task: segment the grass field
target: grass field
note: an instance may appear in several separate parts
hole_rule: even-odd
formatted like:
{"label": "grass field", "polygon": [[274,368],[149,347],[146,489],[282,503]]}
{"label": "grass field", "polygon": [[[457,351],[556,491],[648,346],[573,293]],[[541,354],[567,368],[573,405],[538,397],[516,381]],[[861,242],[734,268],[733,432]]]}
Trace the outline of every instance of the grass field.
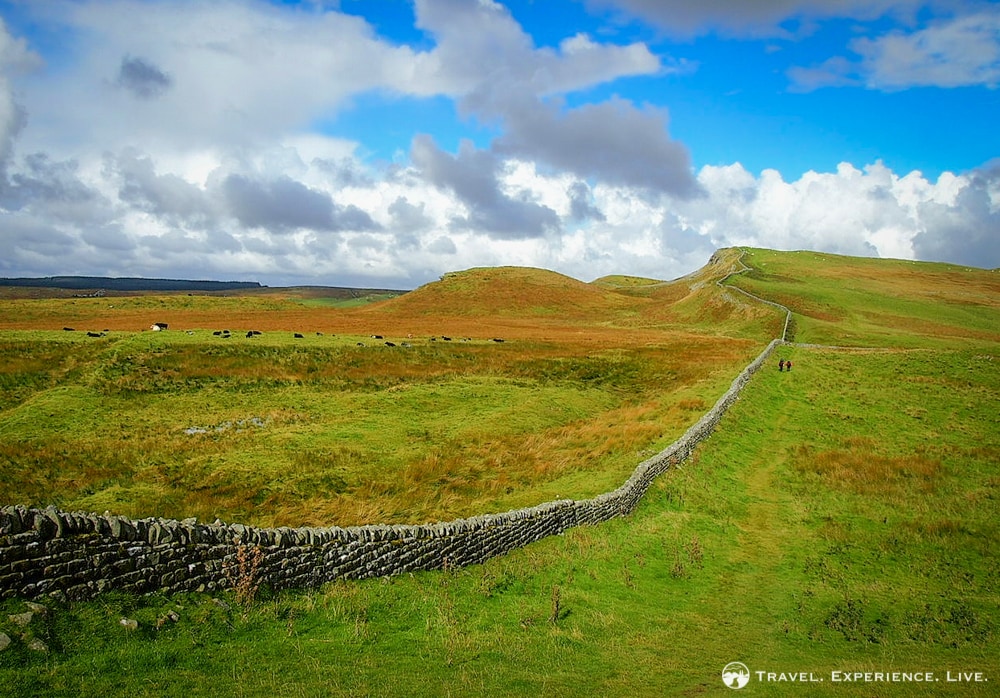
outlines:
{"label": "grass field", "polygon": [[[584,499],[618,487],[639,461],[675,440],[723,392],[734,374],[762,348],[773,313],[747,313],[733,305],[726,337],[715,324],[684,325],[668,322],[654,300],[623,295],[541,270],[504,268],[457,273],[397,299],[356,308],[325,307],[314,297],[251,294],[245,297],[177,295],[0,300],[7,329],[0,331],[0,501],[129,515],[230,521],[256,525],[346,525],[447,520],[568,497]],[[169,323],[166,332],[145,331],[151,321]]]}
{"label": "grass field", "polygon": [[[996,695],[998,614],[998,437],[995,404],[1000,395],[999,367],[976,352],[843,353],[795,350],[793,373],[762,372],[691,463],[660,478],[632,517],[569,532],[473,568],[358,583],[335,583],[318,590],[262,596],[245,610],[225,595],[226,608],[207,596],[107,598],[55,609],[34,630],[54,649],[47,657],[18,646],[0,654],[0,689],[7,695],[652,695],[723,694],[720,673],[726,662],[741,660],[753,671],[810,672],[825,681],[805,686],[753,682],[754,695]],[[851,685],[831,682],[832,671],[934,672],[940,683]],[[963,685],[947,682],[947,672],[983,672],[990,682]],[[136,618],[141,630],[129,634],[118,624],[121,617]],[[11,601],[0,618],[22,610]],[[156,626],[172,610],[179,620]],[[0,620],[0,629],[13,633],[12,623]]]}
{"label": "grass field", "polygon": [[[580,528],[475,567],[259,596],[240,604],[232,594],[141,598],[107,595],[88,603],[58,604],[23,631],[7,618],[24,610],[20,600],[3,603],[0,632],[44,640],[51,651],[38,654],[19,639],[0,655],[0,693],[7,695],[552,695],[723,695],[722,667],[741,660],[753,671],[816,678],[809,685],[752,678],[747,694],[821,696],[999,695],[1000,572],[995,545],[1000,538],[1000,362],[997,303],[988,272],[935,267],[926,294],[907,266],[887,261],[884,279],[874,271],[880,262],[752,250],[747,261],[756,270],[731,282],[792,307],[800,341],[877,346],[878,350],[785,349],[794,371],[762,370],[692,460],[658,479],[632,517]],[[6,393],[5,421],[30,406],[16,428],[39,434],[82,433],[71,423],[89,399],[129,400],[132,422],[106,425],[135,436],[134,453],[164,430],[162,420],[201,404],[226,405],[217,395],[287,396],[275,414],[239,408],[218,420],[169,418],[206,429],[255,416],[283,424],[284,437],[336,455],[343,433],[323,443],[309,421],[336,392],[350,393],[371,420],[386,411],[378,400],[404,396],[393,408],[424,414],[441,392],[485,397],[479,415],[462,410],[478,400],[462,400],[427,431],[448,433],[455,442],[473,443],[476,429],[505,431],[469,454],[483,482],[500,477],[488,458],[498,442],[540,445],[542,436],[526,437],[516,418],[530,395],[554,423],[541,430],[572,461],[615,433],[623,435],[618,454],[640,448],[623,434],[658,424],[663,434],[694,421],[733,374],[723,375],[755,342],[753,322],[773,328],[774,319],[720,298],[723,292],[693,277],[688,291],[636,283],[627,292],[649,310],[616,311],[617,326],[594,324],[593,334],[621,342],[596,354],[593,342],[568,342],[575,320],[558,332],[545,316],[517,340],[496,346],[482,336],[437,358],[438,376],[413,379],[429,361],[401,362],[366,386],[363,365],[354,377],[322,376],[324,362],[282,356],[335,349],[314,336],[310,348],[282,340],[248,372],[243,354],[217,376],[190,375],[204,344],[199,336],[179,335],[168,353],[141,344],[164,340],[148,333],[98,345],[52,333]],[[733,327],[734,356],[709,362],[720,374],[693,373],[686,380],[706,393],[679,393],[651,408],[669,373],[645,383],[641,371],[690,354],[652,341],[633,354],[629,341],[677,331],[700,305],[705,333]],[[269,432],[248,421],[242,427],[190,435],[216,460]],[[834,672],[931,672],[930,682],[840,682]],[[395,433],[389,418],[370,433],[418,445],[420,434]],[[411,475],[448,491],[432,459]],[[141,464],[157,487],[171,472],[153,458]],[[588,482],[635,458],[627,455],[578,476]],[[474,372],[461,372],[461,351],[478,352]],[[131,390],[135,374],[167,388]],[[817,268],[846,280],[842,297]],[[112,456],[79,460],[115,470]],[[282,466],[276,489],[296,481]],[[123,616],[139,621],[137,632],[122,629]],[[99,415],[87,417],[91,431],[105,427]],[[171,373],[171,360],[189,369],[183,377]],[[968,304],[958,290],[970,277]],[[727,304],[737,310],[717,322]],[[895,331],[892,318],[909,318]]]}

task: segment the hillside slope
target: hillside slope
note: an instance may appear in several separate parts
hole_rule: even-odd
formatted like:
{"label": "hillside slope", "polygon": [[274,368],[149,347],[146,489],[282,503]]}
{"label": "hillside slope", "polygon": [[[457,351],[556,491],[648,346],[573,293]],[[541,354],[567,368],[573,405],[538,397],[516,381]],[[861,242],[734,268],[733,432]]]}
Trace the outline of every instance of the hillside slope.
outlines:
{"label": "hillside slope", "polygon": [[751,270],[730,279],[730,283],[757,295],[787,306],[794,314],[797,341],[852,346],[885,346],[908,347],[1000,342],[1000,272],[931,262],[851,257],[811,252],[781,252],[749,248],[743,260]]}

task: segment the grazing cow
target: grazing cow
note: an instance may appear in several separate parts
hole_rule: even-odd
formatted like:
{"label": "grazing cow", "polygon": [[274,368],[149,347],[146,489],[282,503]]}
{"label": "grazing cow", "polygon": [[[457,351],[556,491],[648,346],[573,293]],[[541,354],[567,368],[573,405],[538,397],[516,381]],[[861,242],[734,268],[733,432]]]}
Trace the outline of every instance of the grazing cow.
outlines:
{"label": "grazing cow", "polygon": [[87,335],[89,337],[100,337],[105,336],[101,333],[93,332],[88,330]]}
{"label": "grazing cow", "polygon": [[246,338],[251,338],[254,336],[252,331],[247,331],[246,336]]}
{"label": "grazing cow", "polygon": [[493,341],[499,343],[503,343],[505,340],[501,338],[493,338],[492,342]]}
{"label": "grazing cow", "polygon": [[316,333],[317,336],[323,336],[323,333],[318,331]]}
{"label": "grazing cow", "polygon": [[370,338],[377,339],[383,339],[383,336],[381,335],[374,334],[370,336],[372,337]]}
{"label": "grazing cow", "polygon": [[75,331],[74,328],[68,327],[63,327],[63,330],[66,331],[71,331],[69,332]]}
{"label": "grazing cow", "polygon": [[151,325],[150,329],[154,331],[160,331],[168,329],[168,323],[156,322]]}
{"label": "grazing cow", "polygon": [[392,342],[390,341],[386,341],[385,344],[386,346],[391,347],[395,347],[396,345]]}
{"label": "grazing cow", "polygon": [[400,346],[403,347],[410,347],[412,346],[411,343],[407,342],[401,342]]}
{"label": "grazing cow", "polygon": [[220,331],[214,331],[213,334],[214,336],[218,336],[222,335],[222,332]]}
{"label": "grazing cow", "polygon": [[367,346],[362,342],[357,342],[356,346],[363,347]]}
{"label": "grazing cow", "polygon": [[431,337],[429,340],[429,341],[434,342],[438,341],[436,337]]}
{"label": "grazing cow", "polygon": [[295,334],[294,332],[294,338],[304,338],[304,335],[296,332]]}
{"label": "grazing cow", "polygon": [[252,333],[255,335],[261,335],[262,333],[261,331],[253,330],[252,329]]}
{"label": "grazing cow", "polygon": [[452,338],[447,336],[442,336],[442,339],[445,341],[452,341]]}

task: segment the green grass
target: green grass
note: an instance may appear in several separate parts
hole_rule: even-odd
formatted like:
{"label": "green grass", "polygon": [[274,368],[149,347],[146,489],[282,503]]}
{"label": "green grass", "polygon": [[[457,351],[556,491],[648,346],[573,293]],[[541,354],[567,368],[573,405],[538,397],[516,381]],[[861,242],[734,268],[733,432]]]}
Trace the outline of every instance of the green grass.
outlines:
{"label": "green grass", "polygon": [[117,333],[95,340],[79,333],[7,331],[1,334],[0,433],[0,497],[3,501],[128,515],[231,520],[254,525],[342,525],[443,520],[531,505],[561,497],[589,497],[617,487],[641,459],[675,439],[722,390],[750,347],[700,351],[704,358],[721,358],[721,365],[707,367],[684,359],[683,344],[589,351],[546,342],[416,342],[413,347],[357,346],[357,337],[314,336],[295,341],[286,334],[223,340],[208,332]]}
{"label": "green grass", "polygon": [[390,293],[373,293],[361,295],[356,297],[342,298],[303,298],[298,302],[307,307],[311,307],[345,309],[361,307],[369,304],[398,297],[401,293]]}
{"label": "green grass", "polygon": [[752,271],[731,278],[730,283],[760,296],[787,305],[795,315],[796,339],[801,342],[855,346],[880,346],[949,348],[957,345],[994,344],[1000,340],[1000,275],[993,271],[942,264],[865,258],[849,258],[810,252],[781,253],[767,250],[749,250],[745,262]]}
{"label": "green grass", "polygon": [[[0,690],[6,695],[554,695],[645,695],[723,694],[720,671],[728,661],[743,660],[754,671],[812,672],[826,681],[806,687],[751,683],[753,695],[995,695],[1000,672],[996,651],[1000,622],[995,541],[999,538],[1000,434],[995,408],[1000,395],[1000,358],[977,351],[840,352],[793,350],[794,372],[762,371],[692,461],[658,479],[634,516],[568,532],[477,567],[356,583],[334,583],[317,590],[262,595],[245,609],[224,593],[225,608],[206,595],[137,598],[110,595],[93,602],[60,605],[29,629],[53,648],[47,656],[29,651],[20,639],[0,655]],[[934,671],[941,683],[834,685],[830,671]],[[957,685],[943,681],[946,671],[984,671],[990,683]],[[8,615],[21,611],[18,601],[4,603],[0,630],[17,637]],[[117,623],[122,616],[138,619],[140,630],[130,634]],[[172,609],[180,619],[155,626]]]}

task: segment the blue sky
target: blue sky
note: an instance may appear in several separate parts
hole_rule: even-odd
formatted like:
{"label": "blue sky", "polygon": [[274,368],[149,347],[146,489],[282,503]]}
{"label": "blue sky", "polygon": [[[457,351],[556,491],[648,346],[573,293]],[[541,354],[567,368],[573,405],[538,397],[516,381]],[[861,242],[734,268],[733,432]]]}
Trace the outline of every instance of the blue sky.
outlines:
{"label": "blue sky", "polygon": [[514,263],[549,268],[586,280],[613,272],[673,279],[702,265],[718,246],[749,245],[1000,267],[1000,4],[975,0],[566,0],[340,0],[0,0],[0,276],[86,274],[258,280],[271,285],[313,284],[415,287],[454,269]]}

